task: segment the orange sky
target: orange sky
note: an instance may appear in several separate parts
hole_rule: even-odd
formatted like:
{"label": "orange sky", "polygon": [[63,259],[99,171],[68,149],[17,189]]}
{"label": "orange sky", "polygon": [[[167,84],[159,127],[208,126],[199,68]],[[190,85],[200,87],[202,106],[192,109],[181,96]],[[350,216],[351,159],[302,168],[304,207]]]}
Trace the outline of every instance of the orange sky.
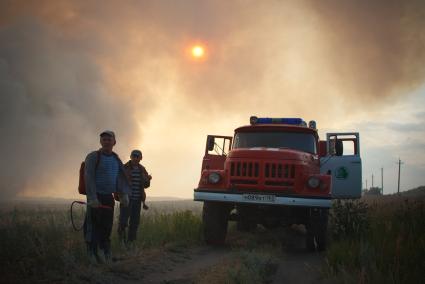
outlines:
{"label": "orange sky", "polygon": [[[0,76],[3,139],[1,146],[5,150],[7,165],[3,164],[0,189],[13,195],[67,197],[79,197],[76,193],[78,167],[88,151],[98,148],[98,134],[103,128],[116,131],[118,143],[116,149],[124,161],[132,149],[139,148],[144,152],[144,164],[154,177],[150,190],[152,196],[172,196],[190,198],[198,181],[206,134],[233,134],[233,129],[247,123],[250,115],[302,117],[306,120],[316,119],[323,138],[325,130],[359,131],[364,134],[364,173],[366,177],[385,164],[390,172],[394,167],[392,159],[401,155],[409,159],[408,187],[425,184],[421,173],[425,168],[422,157],[414,154],[425,149],[423,126],[425,110],[423,106],[425,69],[424,4],[420,1],[376,1],[369,3],[342,1],[187,1],[178,2],[160,1],[89,2],[83,1],[13,1],[0,3]],[[204,44],[206,56],[195,61],[188,52],[194,44]],[[29,163],[31,168],[18,178],[14,175]],[[382,136],[392,137],[391,143],[382,144]],[[394,112],[404,120],[394,119]],[[406,142],[411,150],[406,153]],[[407,126],[413,129],[406,134]]]}

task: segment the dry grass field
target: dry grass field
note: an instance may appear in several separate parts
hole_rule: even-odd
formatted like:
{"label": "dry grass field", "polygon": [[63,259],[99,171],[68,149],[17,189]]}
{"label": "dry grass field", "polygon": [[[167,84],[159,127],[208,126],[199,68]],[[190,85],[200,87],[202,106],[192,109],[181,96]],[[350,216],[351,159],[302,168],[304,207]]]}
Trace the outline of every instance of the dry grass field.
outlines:
{"label": "dry grass field", "polygon": [[[422,283],[425,269],[425,202],[423,195],[413,195],[370,197],[352,202],[334,202],[329,229],[330,245],[325,253],[309,253],[304,250],[303,229],[296,227],[269,231],[259,226],[254,233],[239,233],[231,222],[226,246],[218,248],[203,246],[201,216],[202,204],[191,201],[178,201],[150,202],[151,209],[143,212],[138,241],[129,249],[118,242],[115,228],[112,235],[114,262],[110,265],[91,265],[86,257],[82,233],[73,230],[69,219],[69,204],[23,204],[3,206],[0,212],[0,255],[1,283],[192,283],[280,283],[284,280],[288,283],[372,283]],[[76,223],[81,224],[84,214],[83,207],[76,211]]]}

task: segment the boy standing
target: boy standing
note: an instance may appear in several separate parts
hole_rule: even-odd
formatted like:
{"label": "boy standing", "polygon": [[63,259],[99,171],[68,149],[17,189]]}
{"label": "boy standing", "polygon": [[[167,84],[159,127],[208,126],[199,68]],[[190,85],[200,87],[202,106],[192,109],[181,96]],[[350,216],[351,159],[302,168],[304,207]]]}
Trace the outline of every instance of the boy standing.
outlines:
{"label": "boy standing", "polygon": [[[118,231],[119,236],[121,241],[125,242],[131,242],[136,240],[137,231],[140,220],[140,215],[142,204],[144,209],[147,211],[148,207],[145,203],[146,195],[144,190],[150,186],[151,175],[148,174],[144,166],[139,163],[143,159],[141,150],[133,150],[130,156],[130,160],[124,165],[124,169],[131,182],[131,190],[129,206],[128,207],[120,206],[120,213]],[[129,226],[127,239],[126,236],[126,227]]]}

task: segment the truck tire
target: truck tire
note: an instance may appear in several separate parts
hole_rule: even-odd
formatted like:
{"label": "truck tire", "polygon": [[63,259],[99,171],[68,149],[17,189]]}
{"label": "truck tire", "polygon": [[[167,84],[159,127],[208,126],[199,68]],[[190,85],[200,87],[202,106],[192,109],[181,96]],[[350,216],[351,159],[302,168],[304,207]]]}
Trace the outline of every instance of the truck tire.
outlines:
{"label": "truck tire", "polygon": [[328,214],[328,210],[322,210],[319,214],[315,214],[310,216],[308,223],[306,225],[306,248],[310,251],[322,251],[326,250],[327,242],[327,234]]}
{"label": "truck tire", "polygon": [[217,202],[209,202],[205,201],[203,207],[203,212],[202,216],[203,222],[203,231],[204,239],[207,244],[216,245],[220,245],[224,244],[227,232],[227,228],[230,209],[228,205]]}

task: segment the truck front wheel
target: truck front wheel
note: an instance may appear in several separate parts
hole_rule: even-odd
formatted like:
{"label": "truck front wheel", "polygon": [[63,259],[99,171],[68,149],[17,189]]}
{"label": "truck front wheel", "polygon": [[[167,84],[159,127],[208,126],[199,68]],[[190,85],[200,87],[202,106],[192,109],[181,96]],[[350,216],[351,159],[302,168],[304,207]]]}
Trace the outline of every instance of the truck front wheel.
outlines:
{"label": "truck front wheel", "polygon": [[229,215],[231,207],[226,204],[221,203],[217,202],[209,202],[205,201],[203,207],[203,212],[202,216],[203,220],[203,229],[204,239],[207,244],[218,245],[224,244],[225,239],[227,232],[227,228]]}
{"label": "truck front wheel", "polygon": [[306,232],[307,230],[306,239],[306,246],[309,251],[325,251],[327,244],[327,234],[328,214],[328,210],[322,210],[318,212],[315,212],[311,215],[307,224],[306,225]]}

